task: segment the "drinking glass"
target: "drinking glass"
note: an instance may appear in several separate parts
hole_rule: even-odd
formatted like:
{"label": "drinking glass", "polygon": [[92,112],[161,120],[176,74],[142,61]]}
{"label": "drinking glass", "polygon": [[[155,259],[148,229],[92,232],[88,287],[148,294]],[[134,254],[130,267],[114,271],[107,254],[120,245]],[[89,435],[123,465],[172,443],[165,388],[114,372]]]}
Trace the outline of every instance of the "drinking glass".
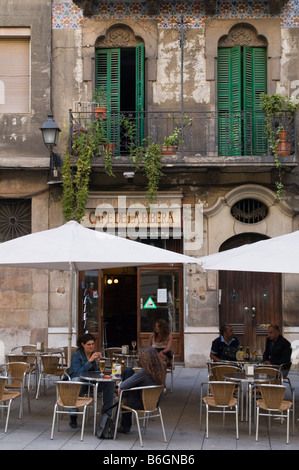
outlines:
{"label": "drinking glass", "polygon": [[133,352],[134,354],[135,350],[137,342],[136,341],[132,341],[131,343],[133,348]]}
{"label": "drinking glass", "polygon": [[105,366],[105,362],[104,360],[100,360],[99,365],[102,377],[104,374]]}

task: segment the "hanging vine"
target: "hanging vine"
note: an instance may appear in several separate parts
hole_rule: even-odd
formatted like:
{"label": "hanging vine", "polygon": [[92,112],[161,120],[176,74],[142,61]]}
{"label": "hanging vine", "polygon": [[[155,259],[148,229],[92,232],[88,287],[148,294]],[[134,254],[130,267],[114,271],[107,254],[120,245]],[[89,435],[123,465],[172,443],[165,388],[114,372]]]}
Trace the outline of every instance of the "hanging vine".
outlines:
{"label": "hanging vine", "polygon": [[87,126],[85,130],[73,135],[73,143],[72,148],[77,158],[73,165],[70,150],[66,153],[62,170],[63,184],[63,194],[62,201],[63,215],[67,221],[72,220],[80,222],[84,215],[88,197],[91,168],[91,161],[92,157],[100,152],[100,147],[105,141],[105,131],[100,121],[96,120]]}
{"label": "hanging vine", "polygon": [[[266,124],[265,131],[269,146],[274,156],[275,163],[278,174],[278,181],[275,182],[276,188],[276,197],[281,200],[283,199],[283,195],[282,195],[284,187],[282,180],[282,167],[278,150],[278,148],[280,141],[280,134],[284,127],[282,121],[283,114],[285,113],[289,124],[294,120],[295,112],[299,107],[299,103],[291,98],[287,98],[279,94],[275,94],[267,95],[263,93],[261,96],[262,102],[262,108],[265,113]],[[279,125],[275,125],[275,120],[279,121]]]}

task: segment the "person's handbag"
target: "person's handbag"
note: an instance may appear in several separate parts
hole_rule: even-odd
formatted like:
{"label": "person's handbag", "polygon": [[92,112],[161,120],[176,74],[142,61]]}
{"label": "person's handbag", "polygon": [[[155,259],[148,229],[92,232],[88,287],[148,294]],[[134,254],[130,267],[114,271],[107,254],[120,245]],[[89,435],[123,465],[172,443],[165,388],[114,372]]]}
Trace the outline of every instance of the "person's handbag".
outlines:
{"label": "person's handbag", "polygon": [[108,414],[104,413],[98,426],[96,434],[99,439],[113,439],[115,430],[115,425],[113,420]]}
{"label": "person's handbag", "polygon": [[110,417],[107,413],[108,410],[118,406],[118,403],[115,403],[114,405],[103,412],[101,420],[98,425],[96,434],[99,439],[113,439],[115,430],[115,425],[114,421],[111,416]]}

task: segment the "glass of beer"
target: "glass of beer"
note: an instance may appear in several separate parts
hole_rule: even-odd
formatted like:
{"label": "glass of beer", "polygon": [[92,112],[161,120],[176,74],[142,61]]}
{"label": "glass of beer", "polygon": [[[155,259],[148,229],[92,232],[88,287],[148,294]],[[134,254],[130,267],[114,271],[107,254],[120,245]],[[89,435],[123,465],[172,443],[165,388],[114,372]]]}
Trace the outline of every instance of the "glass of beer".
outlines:
{"label": "glass of beer", "polygon": [[99,361],[99,365],[102,377],[104,375],[105,365],[105,360],[100,359],[102,360]]}

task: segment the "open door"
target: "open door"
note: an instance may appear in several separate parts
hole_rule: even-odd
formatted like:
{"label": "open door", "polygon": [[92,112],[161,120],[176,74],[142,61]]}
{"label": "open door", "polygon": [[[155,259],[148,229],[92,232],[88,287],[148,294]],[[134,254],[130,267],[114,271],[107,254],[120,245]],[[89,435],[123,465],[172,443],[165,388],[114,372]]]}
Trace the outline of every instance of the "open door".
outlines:
{"label": "open door", "polygon": [[183,311],[183,288],[182,267],[155,267],[153,268],[138,268],[138,282],[137,286],[138,290],[138,346],[148,345],[150,336],[153,331],[154,325],[157,319],[162,318],[168,322],[173,336],[173,349],[175,352],[175,361],[184,361],[184,352]]}
{"label": "open door", "polygon": [[145,108],[144,91],[144,45],[142,42],[133,47],[126,47],[109,49],[103,48],[96,49],[96,72],[95,83],[96,87],[103,88],[107,93],[107,107],[108,111],[106,124],[107,128],[107,137],[111,143],[115,143],[116,147],[116,153],[120,153],[122,149],[122,140],[121,117],[124,116],[133,120],[137,130],[137,138],[140,145],[144,136],[144,112]]}

